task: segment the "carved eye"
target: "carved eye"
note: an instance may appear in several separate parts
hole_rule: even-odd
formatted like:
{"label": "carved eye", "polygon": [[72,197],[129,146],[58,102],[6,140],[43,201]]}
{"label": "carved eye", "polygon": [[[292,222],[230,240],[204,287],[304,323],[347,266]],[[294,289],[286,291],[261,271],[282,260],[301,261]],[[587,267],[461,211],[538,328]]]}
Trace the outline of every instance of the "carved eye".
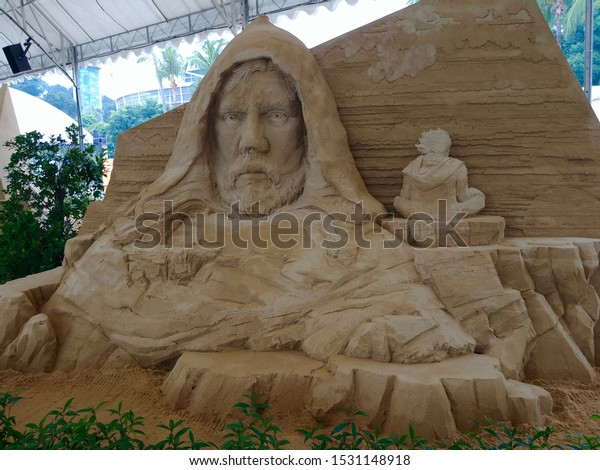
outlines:
{"label": "carved eye", "polygon": [[222,119],[225,123],[234,124],[240,122],[242,119],[242,115],[239,113],[232,112],[228,113],[225,113],[222,118]]}
{"label": "carved eye", "polygon": [[272,110],[268,112],[267,116],[270,122],[271,122],[275,124],[281,124],[285,123],[288,119],[288,115],[285,111],[279,110]]}

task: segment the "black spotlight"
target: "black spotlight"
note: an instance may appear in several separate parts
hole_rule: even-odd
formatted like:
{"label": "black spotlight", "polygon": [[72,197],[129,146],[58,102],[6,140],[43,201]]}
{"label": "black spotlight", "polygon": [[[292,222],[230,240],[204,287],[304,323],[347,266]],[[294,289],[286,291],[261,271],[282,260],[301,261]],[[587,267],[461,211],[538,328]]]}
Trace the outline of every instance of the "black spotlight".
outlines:
{"label": "black spotlight", "polygon": [[26,71],[31,70],[31,67],[27,58],[26,54],[30,47],[32,41],[29,37],[24,44],[25,51],[20,44],[15,44],[3,47],[3,51],[7,59],[13,74],[17,74]]}

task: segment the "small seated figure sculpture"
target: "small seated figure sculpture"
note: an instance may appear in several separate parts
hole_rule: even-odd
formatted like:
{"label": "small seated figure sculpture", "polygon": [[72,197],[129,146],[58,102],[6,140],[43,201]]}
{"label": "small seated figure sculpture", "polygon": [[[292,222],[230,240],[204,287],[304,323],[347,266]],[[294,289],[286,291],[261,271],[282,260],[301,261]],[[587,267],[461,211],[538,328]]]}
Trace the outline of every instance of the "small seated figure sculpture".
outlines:
{"label": "small seated figure sculpture", "polygon": [[477,189],[468,187],[467,169],[463,162],[449,156],[451,141],[449,134],[441,129],[423,132],[416,147],[422,154],[408,165],[403,171],[403,185],[400,196],[394,198],[394,207],[402,216],[408,218],[411,214],[426,213],[436,220],[440,218],[438,211],[438,200],[447,200],[447,216],[451,217],[458,212],[464,213],[468,216],[476,214],[485,207],[485,195]]}
{"label": "small seated figure sculpture", "polygon": [[[529,275],[504,278],[488,250],[417,251],[403,243],[388,245],[390,233],[373,224],[386,209],[369,192],[356,166],[334,96],[315,56],[296,38],[261,17],[232,40],[207,73],[184,111],[170,158],[161,176],[116,211],[90,238],[83,239],[64,268],[0,287],[0,368],[32,372],[136,365],[154,368],[174,368],[162,389],[170,401],[204,417],[225,418],[233,401],[249,391],[266,393],[265,400],[283,405],[286,412],[307,410],[321,418],[343,406],[373,411],[374,423],[392,431],[409,422],[435,437],[453,433],[467,418],[488,415],[507,420],[549,414],[550,396],[540,388],[517,382],[527,371],[530,356],[540,358],[555,347],[557,360],[530,362],[537,376],[592,377],[594,370],[562,324],[539,342],[533,320],[545,324],[557,317],[543,295],[533,291]],[[448,209],[474,214],[484,207],[484,194],[468,187],[466,165],[449,157],[450,137],[443,130],[425,131],[417,148],[424,154],[405,168],[404,186],[394,205],[404,216],[420,210],[436,213],[438,199],[448,200]],[[457,222],[457,230],[471,246],[501,242],[504,228],[503,218],[490,216]],[[588,315],[580,304],[565,306],[565,325],[581,313],[591,333],[597,308]],[[592,292],[583,305],[597,306],[596,290],[586,282],[580,258],[582,292]],[[434,232],[443,223],[414,223]],[[593,353],[591,337],[580,335],[580,341]],[[521,293],[527,291],[534,300],[525,302]],[[491,389],[482,402],[476,397]]]}

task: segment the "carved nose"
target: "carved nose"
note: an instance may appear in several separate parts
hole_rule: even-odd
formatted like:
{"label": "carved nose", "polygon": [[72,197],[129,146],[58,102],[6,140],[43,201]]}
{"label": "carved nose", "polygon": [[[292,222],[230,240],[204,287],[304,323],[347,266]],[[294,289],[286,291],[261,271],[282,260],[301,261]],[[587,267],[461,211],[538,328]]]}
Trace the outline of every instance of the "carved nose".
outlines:
{"label": "carved nose", "polygon": [[249,156],[253,153],[262,153],[267,152],[269,148],[268,143],[265,137],[263,127],[258,116],[254,116],[250,113],[244,121],[242,126],[239,147],[241,153]]}

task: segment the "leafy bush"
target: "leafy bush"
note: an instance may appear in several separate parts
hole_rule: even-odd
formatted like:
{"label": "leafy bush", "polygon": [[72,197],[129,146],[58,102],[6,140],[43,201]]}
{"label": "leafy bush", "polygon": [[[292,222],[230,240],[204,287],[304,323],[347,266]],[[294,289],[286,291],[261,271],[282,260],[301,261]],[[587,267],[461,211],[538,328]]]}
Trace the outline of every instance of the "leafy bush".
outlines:
{"label": "leafy bush", "polygon": [[[568,448],[575,449],[600,450],[600,436],[591,437],[583,434],[578,434],[576,435],[570,434]],[[600,414],[594,414],[589,418],[596,421],[600,420]]]}
{"label": "leafy bush", "polygon": [[[321,432],[321,426],[310,429],[299,429],[295,430],[302,435],[305,443],[310,443],[311,449],[316,450],[332,449],[345,450],[368,449],[372,450],[393,449],[428,449],[433,448],[430,443],[415,433],[413,426],[409,424],[408,433],[400,436],[393,434],[389,436],[382,436],[380,428],[376,427],[374,431],[359,427],[355,421],[356,416],[368,416],[365,412],[357,411],[352,413],[352,418],[333,427],[329,433]],[[350,410],[341,410],[348,412]]]}
{"label": "leafy bush", "polygon": [[139,437],[145,435],[140,428],[143,424],[143,418],[135,416],[132,411],[122,412],[121,404],[115,409],[106,410],[113,418],[110,422],[104,423],[98,420],[98,413],[103,407],[105,403],[101,403],[95,407],[76,410],[71,409],[72,399],[68,400],[62,408],[50,411],[37,424],[29,423],[25,425],[26,431],[21,433],[15,429],[15,420],[10,415],[10,407],[21,399],[4,392],[0,397],[0,449],[140,449],[144,448],[144,443]]}
{"label": "leafy bush", "polygon": [[44,139],[42,134],[36,131],[17,136],[5,144],[14,151],[6,168],[8,184],[6,191],[8,199],[2,202],[0,217],[0,283],[56,267],[62,263],[65,242],[76,234],[80,223],[90,202],[102,196],[103,153],[97,154],[93,145],[80,147],[77,127],[73,125],[66,129],[66,139],[61,136],[54,136]]}
{"label": "leafy bush", "polygon": [[[261,413],[270,407],[266,404],[257,402],[258,395],[248,395],[249,403],[243,402],[233,405],[242,412],[243,418],[226,426],[220,447],[211,442],[197,440],[190,428],[183,426],[183,420],[176,421],[170,420],[168,424],[161,424],[157,426],[169,432],[165,438],[155,443],[145,443],[142,439],[145,434],[142,430],[145,418],[135,415],[133,411],[123,411],[121,402],[115,409],[104,409],[105,401],[93,407],[76,410],[71,409],[73,399],[69,399],[62,408],[50,411],[37,423],[26,423],[24,433],[16,429],[16,420],[10,413],[10,408],[22,399],[9,393],[0,393],[0,449],[77,449],[81,450],[98,449],[200,449],[204,448],[241,449],[279,449],[290,443],[286,440],[279,439],[280,428],[272,424],[272,417],[263,417]],[[108,413],[112,419],[108,422],[104,422],[99,419],[100,412]]]}
{"label": "leafy bush", "polygon": [[265,403],[258,403],[257,399],[261,396],[256,394],[246,395],[250,402],[241,402],[234,405],[243,415],[243,419],[228,424],[224,427],[228,431],[223,437],[222,449],[234,450],[245,449],[281,449],[290,442],[286,440],[280,440],[277,435],[281,433],[281,428],[273,424],[273,417],[266,417],[262,415],[270,406]]}
{"label": "leafy bush", "polygon": [[[104,409],[105,403],[77,410],[71,409],[72,399],[68,400],[63,407],[50,411],[37,423],[26,423],[24,432],[16,429],[16,420],[10,413],[11,408],[22,399],[9,393],[0,393],[0,449],[200,449],[207,448],[233,450],[248,449],[280,449],[289,444],[288,440],[280,438],[282,430],[273,423],[273,418],[265,415],[270,405],[258,402],[259,394],[246,395],[247,401],[236,403],[233,407],[243,414],[240,419],[225,425],[220,444],[197,440],[189,427],[185,427],[182,419],[157,426],[167,432],[167,436],[156,443],[144,443],[144,418],[135,415],[133,411],[123,411],[121,402],[115,409]],[[408,425],[408,434],[383,436],[378,428],[374,431],[359,427],[354,418],[367,415],[363,412],[357,411],[347,420],[326,431],[319,428],[297,430],[312,449],[371,449],[375,450],[396,449],[477,449],[481,450],[502,449],[563,449],[562,444],[550,442],[551,438],[556,438],[554,429],[550,427],[525,433],[504,423],[489,421],[484,424],[477,423],[477,430],[458,440],[433,441],[425,439],[415,433],[413,427]],[[571,435],[566,448],[571,449],[600,449],[600,436],[593,437],[579,434]],[[108,413],[109,422],[102,422],[99,415]],[[599,420],[600,415],[593,415],[590,419]]]}
{"label": "leafy bush", "polygon": [[456,450],[467,449],[492,450],[503,450],[526,449],[532,450],[541,449],[561,449],[562,446],[555,444],[550,444],[549,439],[555,432],[551,426],[541,430],[534,429],[531,433],[524,433],[516,428],[501,422],[488,421],[484,424],[476,423],[477,427],[477,431],[468,432],[466,439],[460,439],[451,443],[447,443],[448,449]]}

